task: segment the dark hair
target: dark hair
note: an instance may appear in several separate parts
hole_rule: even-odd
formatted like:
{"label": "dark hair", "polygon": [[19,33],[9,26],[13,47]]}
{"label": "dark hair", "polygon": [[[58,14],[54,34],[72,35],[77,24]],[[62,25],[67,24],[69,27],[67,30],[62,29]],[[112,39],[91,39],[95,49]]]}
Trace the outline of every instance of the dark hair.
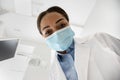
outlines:
{"label": "dark hair", "polygon": [[39,14],[37,21],[37,27],[41,35],[42,33],[40,27],[41,25],[40,24],[42,19],[47,13],[56,12],[57,12],[64,16],[67,20],[68,22],[69,20],[67,13],[61,8],[57,6],[54,6],[47,9],[47,10],[42,12],[42,13]]}

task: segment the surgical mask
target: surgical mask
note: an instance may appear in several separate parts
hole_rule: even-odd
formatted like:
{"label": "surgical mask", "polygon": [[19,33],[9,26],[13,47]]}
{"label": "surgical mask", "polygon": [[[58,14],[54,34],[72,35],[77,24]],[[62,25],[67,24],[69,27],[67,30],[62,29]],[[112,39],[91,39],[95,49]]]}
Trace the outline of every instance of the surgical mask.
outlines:
{"label": "surgical mask", "polygon": [[59,51],[63,51],[69,48],[70,45],[72,44],[74,33],[70,27],[68,26],[55,32],[51,35],[46,38],[46,42],[49,47],[54,50]]}

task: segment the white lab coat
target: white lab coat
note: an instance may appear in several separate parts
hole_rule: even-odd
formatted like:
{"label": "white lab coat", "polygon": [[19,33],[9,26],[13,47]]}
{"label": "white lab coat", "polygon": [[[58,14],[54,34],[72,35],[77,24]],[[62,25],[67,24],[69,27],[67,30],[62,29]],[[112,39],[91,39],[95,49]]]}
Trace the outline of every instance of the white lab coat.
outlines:
{"label": "white lab coat", "polygon": [[[78,74],[78,76],[79,80],[120,80],[120,40],[113,37],[105,33],[96,33],[95,35],[91,36],[81,39],[75,39],[75,67]],[[50,80],[66,80],[65,76],[59,63],[57,59],[55,51],[52,51],[51,67],[50,76]]]}

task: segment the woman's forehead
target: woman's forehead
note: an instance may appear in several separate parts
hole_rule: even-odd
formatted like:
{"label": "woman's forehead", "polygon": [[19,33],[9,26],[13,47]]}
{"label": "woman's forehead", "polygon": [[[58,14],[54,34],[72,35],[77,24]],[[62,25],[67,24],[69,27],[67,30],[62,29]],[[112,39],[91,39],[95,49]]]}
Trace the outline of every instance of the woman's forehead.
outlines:
{"label": "woman's forehead", "polygon": [[54,22],[61,18],[65,18],[59,13],[55,12],[50,12],[52,13],[47,13],[43,18],[41,21],[41,26],[43,26],[47,24],[49,24],[56,23]]}

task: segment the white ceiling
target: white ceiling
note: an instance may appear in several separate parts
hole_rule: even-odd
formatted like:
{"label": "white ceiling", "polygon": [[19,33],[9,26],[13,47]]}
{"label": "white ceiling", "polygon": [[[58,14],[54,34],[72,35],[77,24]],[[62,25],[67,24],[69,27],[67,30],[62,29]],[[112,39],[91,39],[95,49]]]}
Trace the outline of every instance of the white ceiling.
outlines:
{"label": "white ceiling", "polygon": [[[86,20],[87,20],[88,17],[95,4],[96,0],[51,0],[53,1],[49,0],[41,0],[41,5],[42,3],[41,10],[47,9],[48,7],[56,5],[62,7],[64,10],[65,8],[65,10],[68,14],[70,18],[70,22],[75,24],[84,25]],[[32,1],[36,1],[38,0],[34,0]]]}
{"label": "white ceiling", "polygon": [[6,0],[1,0],[0,4],[2,8],[12,11],[14,11],[21,14],[25,14],[37,16],[40,12],[45,10],[51,6],[59,6],[63,8],[68,14],[70,18],[70,22],[71,22],[78,25],[84,25],[86,21],[94,6],[96,2],[96,0],[10,0],[12,1]]}
{"label": "white ceiling", "polygon": [[1,19],[0,20],[3,21],[4,25],[2,26],[6,27],[6,35],[9,36],[21,38],[29,40],[32,39],[32,40],[36,40],[38,41],[40,37],[36,28],[36,20],[37,16],[41,11],[45,10],[51,6],[59,6],[63,8],[68,14],[70,18],[70,22],[75,28],[72,29],[76,32],[75,33],[79,35],[81,30],[80,26],[81,27],[83,27],[87,19],[91,12],[94,7],[96,0],[11,0],[11,2],[8,0],[1,0],[1,4],[0,4],[2,8],[7,10],[13,13],[10,13],[3,15],[0,16]]}

